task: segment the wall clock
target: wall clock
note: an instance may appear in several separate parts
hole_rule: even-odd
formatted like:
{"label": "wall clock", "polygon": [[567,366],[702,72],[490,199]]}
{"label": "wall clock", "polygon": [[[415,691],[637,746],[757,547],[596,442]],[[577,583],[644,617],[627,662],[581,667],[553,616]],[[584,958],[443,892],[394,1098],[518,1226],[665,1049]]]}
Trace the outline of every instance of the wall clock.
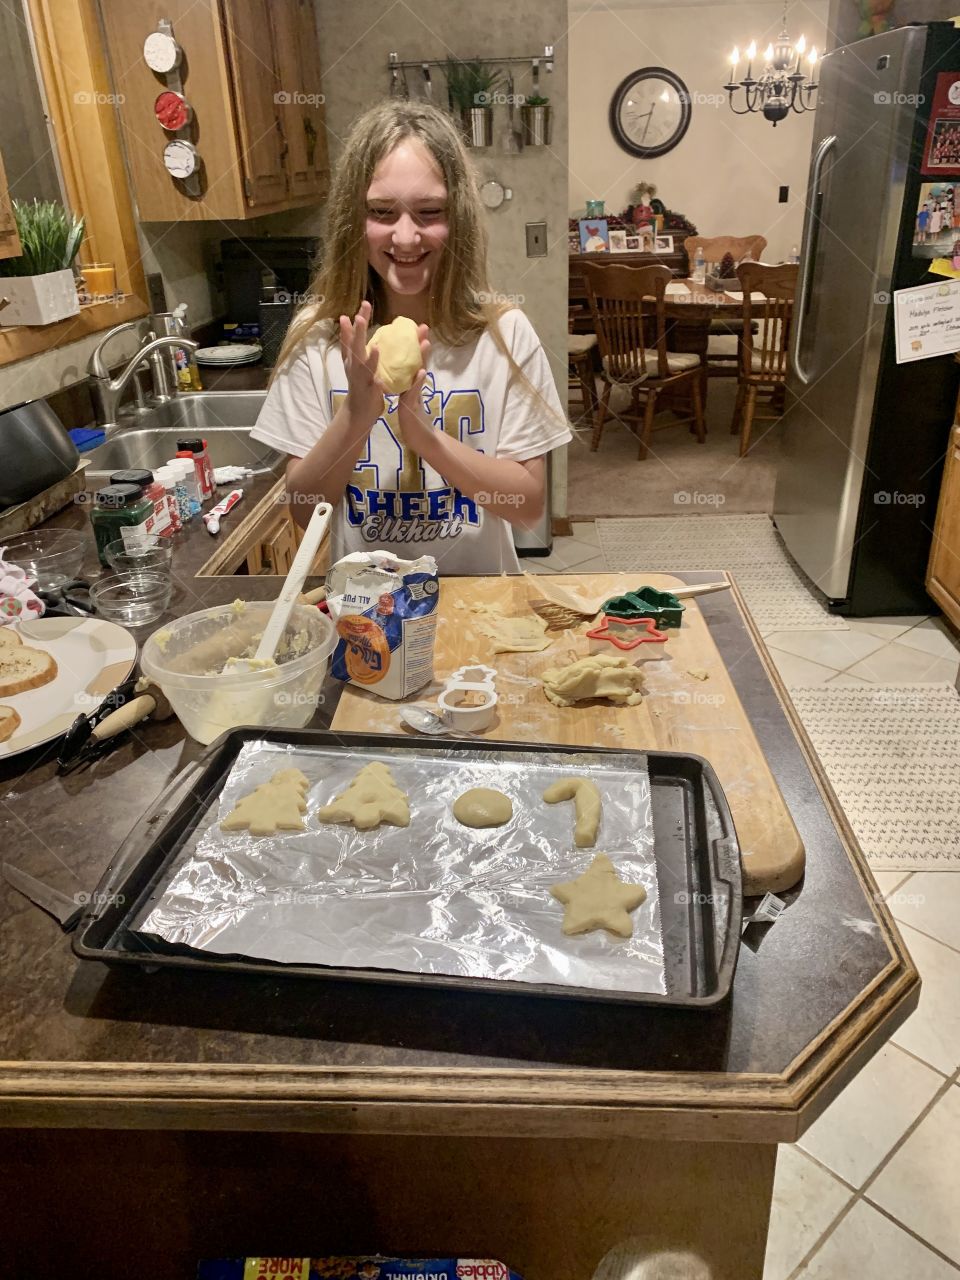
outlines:
{"label": "wall clock", "polygon": [[690,93],[683,81],[674,73],[663,67],[645,67],[632,72],[618,86],[611,100],[609,114],[610,129],[619,146],[631,155],[642,158],[651,158],[666,154],[680,142],[689,126],[691,115]]}

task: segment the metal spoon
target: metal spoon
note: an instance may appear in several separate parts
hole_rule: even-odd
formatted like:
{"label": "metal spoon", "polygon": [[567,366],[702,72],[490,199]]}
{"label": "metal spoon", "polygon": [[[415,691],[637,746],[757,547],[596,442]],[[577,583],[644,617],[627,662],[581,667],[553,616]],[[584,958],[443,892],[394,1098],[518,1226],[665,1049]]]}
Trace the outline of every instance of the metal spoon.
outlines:
{"label": "metal spoon", "polygon": [[424,708],[413,706],[400,709],[400,718],[407,725],[416,731],[427,735],[436,736],[442,735],[467,737],[476,736],[470,733],[457,732],[448,722],[445,718]]}

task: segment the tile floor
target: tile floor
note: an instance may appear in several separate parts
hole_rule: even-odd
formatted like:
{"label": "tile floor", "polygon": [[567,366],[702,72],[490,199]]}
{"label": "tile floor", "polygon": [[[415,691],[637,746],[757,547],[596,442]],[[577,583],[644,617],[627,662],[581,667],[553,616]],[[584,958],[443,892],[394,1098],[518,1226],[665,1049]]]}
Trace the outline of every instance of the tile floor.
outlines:
{"label": "tile floor", "polygon": [[[960,873],[876,873],[876,878],[924,980],[919,1009],[795,1145],[780,1147],[764,1280],[956,1280],[960,1273]],[[786,684],[957,682],[960,649],[940,620],[926,617],[851,619],[849,632],[774,632],[764,638]],[[555,540],[552,555],[522,560],[528,571],[552,573],[605,571],[594,522],[573,525],[573,537]]]}

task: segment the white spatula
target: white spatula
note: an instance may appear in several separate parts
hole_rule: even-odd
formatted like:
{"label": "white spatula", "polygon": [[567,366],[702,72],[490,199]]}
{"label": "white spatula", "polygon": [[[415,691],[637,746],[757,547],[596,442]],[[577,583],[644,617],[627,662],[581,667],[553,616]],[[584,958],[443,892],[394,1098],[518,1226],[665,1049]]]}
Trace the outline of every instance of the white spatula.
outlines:
{"label": "white spatula", "polygon": [[326,530],[333,510],[331,504],[323,502],[316,504],[288,574],[265,627],[260,642],[253,658],[228,658],[226,666],[232,673],[261,669],[264,662],[273,658],[294,606],[298,601],[303,584],[313,563]]}

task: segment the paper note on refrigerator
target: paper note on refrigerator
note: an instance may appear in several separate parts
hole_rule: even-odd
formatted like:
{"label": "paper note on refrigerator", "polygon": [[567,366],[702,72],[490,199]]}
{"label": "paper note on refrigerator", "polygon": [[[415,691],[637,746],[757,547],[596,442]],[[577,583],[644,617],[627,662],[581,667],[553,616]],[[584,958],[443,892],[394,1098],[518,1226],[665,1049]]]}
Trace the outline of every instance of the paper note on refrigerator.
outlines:
{"label": "paper note on refrigerator", "polygon": [[893,296],[897,364],[960,351],[960,280],[944,280],[940,282],[896,291]]}

